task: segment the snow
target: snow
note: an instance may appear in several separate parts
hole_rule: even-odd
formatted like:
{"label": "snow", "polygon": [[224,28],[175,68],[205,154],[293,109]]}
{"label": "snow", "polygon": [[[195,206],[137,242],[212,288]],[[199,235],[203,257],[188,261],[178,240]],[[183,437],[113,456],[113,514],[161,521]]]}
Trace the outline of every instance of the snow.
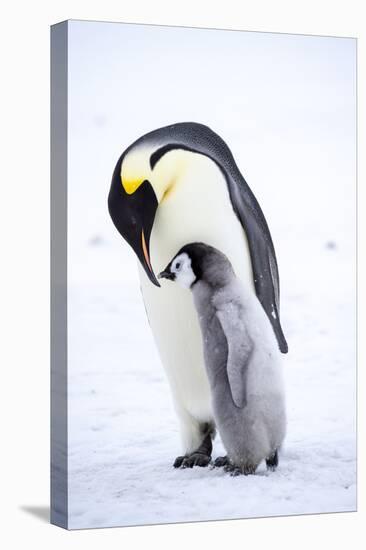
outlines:
{"label": "snow", "polygon": [[[69,527],[80,528],[347,511],[356,510],[355,199],[355,46],[353,40],[249,33],[244,34],[144,27],[72,22],[70,30],[69,101],[69,243],[68,348]],[[167,381],[157,354],[141,300],[135,257],[110,222],[106,202],[113,167],[120,153],[137,137],[150,129],[179,120],[194,120],[208,124],[226,140],[265,213],[276,248],[281,277],[281,321],[289,346],[289,354],[284,356],[288,419],[288,431],[277,472],[267,472],[262,464],[255,476],[231,477],[221,469],[200,468],[176,470],[171,465],[181,451],[178,426]],[[214,445],[213,458],[225,453],[218,437]]]}

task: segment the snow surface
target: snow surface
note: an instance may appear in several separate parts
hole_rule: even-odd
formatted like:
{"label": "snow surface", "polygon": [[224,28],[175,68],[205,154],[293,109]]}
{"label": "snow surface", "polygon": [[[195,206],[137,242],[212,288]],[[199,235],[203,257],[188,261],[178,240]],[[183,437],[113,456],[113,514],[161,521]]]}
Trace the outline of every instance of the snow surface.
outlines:
{"label": "snow surface", "polygon": [[[69,246],[68,345],[69,527],[82,528],[356,510],[355,201],[355,47],[354,40],[248,33],[239,33],[73,22],[70,27],[69,100]],[[141,298],[134,254],[114,229],[105,204],[114,165],[124,148],[144,132],[169,123],[188,119],[208,124],[228,142],[239,166],[258,199],[269,223],[279,262],[281,282],[281,318],[290,353],[284,356],[288,414],[288,433],[276,473],[267,473],[262,465],[255,476],[231,477],[219,469],[200,468],[175,470],[171,464],[181,451],[178,427],[167,382],[154,345]],[[218,437],[214,446],[214,458],[224,452]]]}

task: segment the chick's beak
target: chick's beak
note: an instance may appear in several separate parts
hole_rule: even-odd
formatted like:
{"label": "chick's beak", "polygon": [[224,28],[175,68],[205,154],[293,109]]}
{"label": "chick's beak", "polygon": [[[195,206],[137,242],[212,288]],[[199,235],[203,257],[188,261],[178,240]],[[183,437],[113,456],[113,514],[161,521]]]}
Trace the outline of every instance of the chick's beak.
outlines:
{"label": "chick's beak", "polygon": [[164,278],[170,280],[174,281],[175,279],[175,274],[170,271],[169,266],[167,266],[163,271],[158,274],[158,279]]}

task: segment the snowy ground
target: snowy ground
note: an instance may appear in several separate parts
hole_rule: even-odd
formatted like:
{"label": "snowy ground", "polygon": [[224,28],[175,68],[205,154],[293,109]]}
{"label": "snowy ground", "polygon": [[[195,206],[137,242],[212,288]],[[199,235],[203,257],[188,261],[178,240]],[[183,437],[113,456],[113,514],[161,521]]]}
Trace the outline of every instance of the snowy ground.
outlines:
{"label": "snowy ground", "polygon": [[[69,219],[69,300],[68,304],[69,356],[69,528],[80,528],[356,510],[355,341],[355,199],[354,70],[352,41],[284,36],[271,42],[270,35],[247,34],[245,40],[230,32],[228,48],[239,56],[242,70],[234,75],[235,58],[231,66],[213,34],[206,35],[207,59],[214,59],[196,89],[185,88],[190,58],[195,79],[201,70],[203,56],[199,35],[191,35],[175,64],[170,64],[170,81],[157,88],[164,67],[155,61],[182,50],[169,29],[166,43],[156,39],[158,28],[147,28],[152,38],[144,50],[134,35],[123,37],[136,55],[136,68],[146,64],[145,80],[156,78],[149,90],[126,86],[126,73],[136,83],[130,54],[119,71],[120,27],[106,24],[107,34],[94,24],[86,30],[76,24],[69,34],[73,55],[70,60]],[[284,357],[288,410],[288,433],[277,472],[268,474],[262,466],[255,476],[233,478],[218,469],[173,470],[172,462],[180,452],[179,434],[168,385],[153,343],[140,295],[134,255],[112,226],[105,206],[112,169],[123,148],[144,132],[167,123],[192,119],[209,125],[229,143],[239,165],[262,206],[270,226],[280,264],[282,325],[291,351]],[[226,69],[225,82],[233,85],[215,91],[218,64]],[[224,452],[219,440],[215,441],[214,457]],[[129,107],[128,117],[124,117],[126,103]],[[184,76],[178,71],[184,63]]]}
{"label": "snowy ground", "polygon": [[[255,476],[233,478],[218,469],[176,470],[172,468],[173,459],[179,452],[179,436],[167,385],[147,325],[141,300],[131,296],[128,286],[88,287],[72,287],[70,294],[70,331],[77,333],[78,344],[73,359],[79,366],[70,376],[69,464],[70,468],[69,504],[70,528],[77,528],[216,519],[354,510],[356,505],[355,420],[355,368],[353,339],[344,340],[344,327],[339,321],[340,317],[350,319],[350,296],[341,294],[336,299],[324,288],[321,305],[307,293],[289,289],[284,309],[284,325],[287,329],[290,353],[286,360],[286,372],[289,422],[286,442],[277,473],[267,473],[263,466]],[[337,263],[337,252],[332,250],[325,254],[324,265],[330,268]],[[223,452],[218,440],[215,445],[214,457]]]}

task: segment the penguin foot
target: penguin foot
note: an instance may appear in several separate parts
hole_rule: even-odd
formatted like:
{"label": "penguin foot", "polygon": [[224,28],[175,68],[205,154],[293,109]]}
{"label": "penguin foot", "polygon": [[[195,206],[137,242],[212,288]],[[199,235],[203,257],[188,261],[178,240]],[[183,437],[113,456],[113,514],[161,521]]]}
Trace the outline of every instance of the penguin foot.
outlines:
{"label": "penguin foot", "polygon": [[193,468],[193,466],[197,466],[204,467],[208,466],[211,461],[211,456],[203,453],[197,452],[191,453],[193,454],[182,456],[178,456],[174,462],[173,467],[176,468],[183,468],[181,469],[189,468]]}
{"label": "penguin foot", "polygon": [[225,467],[229,462],[229,460],[227,456],[220,456],[215,459],[213,466],[216,467]]}
{"label": "penguin foot", "polygon": [[241,475],[251,475],[255,474],[257,467],[252,465],[238,466],[232,464],[228,462],[224,467],[224,471],[230,473],[231,476],[235,477]]}
{"label": "penguin foot", "polygon": [[204,467],[208,466],[211,460],[211,456],[202,453],[196,452],[188,456],[184,458],[184,459],[181,466],[183,468],[193,468],[193,466],[197,466]]}
{"label": "penguin foot", "polygon": [[274,471],[275,471],[278,465],[279,460],[278,459],[278,451],[276,450],[266,461],[267,470]]}
{"label": "penguin foot", "polygon": [[175,460],[173,464],[173,467],[176,468],[180,468],[185,458],[187,458],[187,456],[185,455],[181,456],[178,456]]}
{"label": "penguin foot", "polygon": [[178,456],[173,464],[174,468],[192,468],[195,466],[205,467],[209,465],[211,461],[212,446],[212,442],[211,435],[215,432],[211,425],[205,424],[202,431],[204,432],[204,438],[202,442],[198,448],[193,452],[189,454],[182,456]]}

